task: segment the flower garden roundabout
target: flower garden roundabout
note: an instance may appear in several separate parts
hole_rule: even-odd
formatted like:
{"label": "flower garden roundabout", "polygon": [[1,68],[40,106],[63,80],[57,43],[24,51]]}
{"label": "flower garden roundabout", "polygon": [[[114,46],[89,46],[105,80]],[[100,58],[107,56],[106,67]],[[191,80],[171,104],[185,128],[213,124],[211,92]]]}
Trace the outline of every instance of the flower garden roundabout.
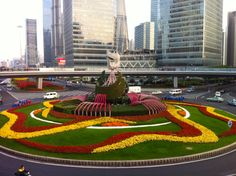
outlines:
{"label": "flower garden roundabout", "polygon": [[[115,81],[110,85],[103,86],[106,79],[99,80],[94,94],[83,96],[72,97],[68,99],[62,100],[46,101],[42,103],[32,104],[6,110],[0,113],[0,138],[1,146],[15,152],[14,154],[34,159],[71,164],[105,166],[127,166],[155,164],[173,163],[181,161],[195,159],[219,154],[231,148],[236,140],[236,116],[214,108],[186,102],[168,101],[163,101],[154,96],[142,94],[130,93],[126,93],[126,84],[119,73]],[[232,127],[228,126],[228,121],[232,122]]]}

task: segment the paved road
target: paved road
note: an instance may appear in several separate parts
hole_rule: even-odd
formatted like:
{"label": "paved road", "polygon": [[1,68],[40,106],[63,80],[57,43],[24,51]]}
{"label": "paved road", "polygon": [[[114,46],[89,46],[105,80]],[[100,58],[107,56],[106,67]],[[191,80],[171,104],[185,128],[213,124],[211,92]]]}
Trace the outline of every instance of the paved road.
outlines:
{"label": "paved road", "polygon": [[225,156],[209,160],[186,164],[171,166],[158,167],[142,168],[128,168],[124,169],[120,168],[106,169],[108,168],[77,168],[61,166],[54,166],[29,162],[16,159],[5,156],[0,153],[0,176],[11,176],[22,163],[28,170],[30,168],[32,176],[95,176],[93,175],[100,176],[200,176],[198,175],[205,176],[232,176],[236,171],[235,163],[236,157],[236,152],[234,152]]}
{"label": "paved road", "polygon": [[[112,169],[102,168],[80,168],[61,166],[55,166],[39,163],[34,163],[18,159],[13,158],[0,153],[0,176],[9,176],[13,175],[17,168],[23,163],[28,170],[28,167],[31,171],[32,176],[91,176],[112,176],[165,176],[200,176],[232,176],[236,174],[235,159],[236,161],[236,151],[229,154],[218,158],[187,164],[171,166],[160,167],[123,169],[119,168]],[[214,91],[210,92],[198,92],[191,94],[188,98],[197,96],[197,101],[204,104],[209,102],[205,102],[205,97],[213,95]],[[213,106],[217,106],[221,109],[229,109],[230,112],[236,113],[236,107],[229,106],[225,103],[212,103]],[[5,105],[2,105],[1,108],[9,106],[12,102],[17,101],[9,94],[4,92],[3,97],[5,101]],[[235,87],[229,90],[231,91],[226,93],[222,96],[230,98],[234,96],[236,91]],[[38,95],[30,94],[34,101],[40,99],[41,95],[39,92]],[[17,96],[24,97],[27,95],[20,92],[16,93],[11,93],[12,95]],[[76,90],[79,92],[73,91],[73,94],[77,94],[87,91]],[[68,91],[62,95],[64,96],[68,96],[72,93]]]}

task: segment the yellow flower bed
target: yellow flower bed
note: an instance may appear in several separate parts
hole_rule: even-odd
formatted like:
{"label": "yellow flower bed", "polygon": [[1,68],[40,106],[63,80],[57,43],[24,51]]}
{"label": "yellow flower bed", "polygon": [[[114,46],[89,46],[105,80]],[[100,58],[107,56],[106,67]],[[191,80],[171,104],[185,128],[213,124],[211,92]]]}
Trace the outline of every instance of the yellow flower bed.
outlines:
{"label": "yellow flower bed", "polygon": [[198,143],[205,143],[216,142],[219,140],[217,136],[210,130],[201,125],[194,122],[190,120],[182,118],[175,109],[175,108],[170,105],[168,107],[168,112],[174,116],[176,118],[200,130],[202,134],[200,136],[192,137],[182,137],[170,135],[150,134],[137,135],[129,138],[122,141],[101,147],[94,149],[92,153],[106,152],[112,150],[120,149],[128,147],[147,141],[154,141],[161,140],[178,142],[182,142],[187,143],[187,142]]}
{"label": "yellow flower bed", "polygon": [[49,103],[54,101],[55,100],[52,101],[45,101],[44,100],[43,105],[48,108],[53,108],[53,105]]}
{"label": "yellow flower bed", "polygon": [[216,109],[212,107],[207,107],[207,111],[212,114],[217,116],[221,116],[223,118],[228,119],[226,120],[236,121],[235,119],[225,116],[221,114],[216,113],[215,111]]}
{"label": "yellow flower bed", "polygon": [[136,123],[135,122],[123,120],[107,117],[101,117],[96,119],[85,121],[63,126],[55,127],[55,128],[38,131],[32,132],[16,132],[12,130],[11,131],[11,126],[15,123],[18,117],[17,116],[17,115],[10,113],[6,111],[4,111],[0,113],[10,119],[9,120],[1,129],[0,127],[0,137],[4,138],[15,139],[29,138],[47,135],[58,133],[66,131],[74,130],[88,127],[89,126],[97,125],[100,124],[108,122],[112,122],[114,121],[132,124]]}
{"label": "yellow flower bed", "polygon": [[42,117],[47,118],[48,115],[51,109],[52,108],[47,108],[43,110],[42,113]]}

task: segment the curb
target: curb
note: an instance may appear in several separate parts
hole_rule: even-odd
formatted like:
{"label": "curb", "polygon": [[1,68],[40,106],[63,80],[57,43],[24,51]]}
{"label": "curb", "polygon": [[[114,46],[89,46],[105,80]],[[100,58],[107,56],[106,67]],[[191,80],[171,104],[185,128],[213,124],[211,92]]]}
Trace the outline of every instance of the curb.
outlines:
{"label": "curb", "polygon": [[236,142],[234,143],[224,147],[207,152],[191,155],[179,157],[174,157],[161,159],[139,160],[118,160],[120,161],[108,160],[76,160],[70,159],[56,158],[44,156],[40,156],[29,154],[28,154],[10,149],[7,148],[0,145],[0,151],[7,154],[22,158],[40,162],[45,162],[53,164],[61,164],[74,166],[89,167],[103,167],[112,168],[110,167],[122,168],[127,167],[125,168],[133,167],[154,166],[161,166],[168,165],[173,164],[171,165],[179,164],[187,162],[193,162],[198,160],[209,159],[215,157],[219,157],[223,154],[225,154],[232,151],[236,149]]}

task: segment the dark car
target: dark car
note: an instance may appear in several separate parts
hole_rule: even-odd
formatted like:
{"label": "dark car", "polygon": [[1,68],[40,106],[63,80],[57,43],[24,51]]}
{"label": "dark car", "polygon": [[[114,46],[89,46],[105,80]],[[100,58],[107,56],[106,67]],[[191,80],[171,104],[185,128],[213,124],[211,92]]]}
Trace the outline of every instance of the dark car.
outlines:
{"label": "dark car", "polygon": [[236,99],[233,99],[227,102],[227,103],[232,106],[236,106]]}

